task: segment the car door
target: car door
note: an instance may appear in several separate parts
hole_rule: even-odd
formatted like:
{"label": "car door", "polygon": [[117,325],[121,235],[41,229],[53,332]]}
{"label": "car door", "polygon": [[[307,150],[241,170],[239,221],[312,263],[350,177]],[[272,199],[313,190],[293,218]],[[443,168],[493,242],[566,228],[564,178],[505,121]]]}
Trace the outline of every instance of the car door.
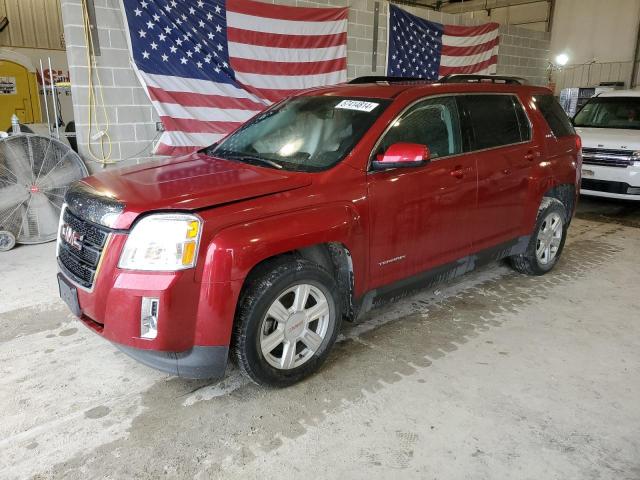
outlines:
{"label": "car door", "polygon": [[471,249],[470,217],[476,206],[476,166],[474,156],[463,154],[459,111],[455,97],[446,96],[417,101],[400,115],[381,138],[375,150],[376,155],[381,154],[392,144],[406,142],[426,145],[430,149],[431,161],[423,166],[368,172],[368,186],[371,210],[370,265],[372,288],[393,282],[468,255]]}
{"label": "car door", "polygon": [[531,138],[531,126],[520,100],[513,94],[485,94],[464,95],[461,100],[465,111],[465,119],[471,132],[471,149],[477,162],[478,186],[477,211],[472,220],[474,250],[478,251],[513,240],[521,233],[525,218],[529,176],[534,150],[528,144]]}

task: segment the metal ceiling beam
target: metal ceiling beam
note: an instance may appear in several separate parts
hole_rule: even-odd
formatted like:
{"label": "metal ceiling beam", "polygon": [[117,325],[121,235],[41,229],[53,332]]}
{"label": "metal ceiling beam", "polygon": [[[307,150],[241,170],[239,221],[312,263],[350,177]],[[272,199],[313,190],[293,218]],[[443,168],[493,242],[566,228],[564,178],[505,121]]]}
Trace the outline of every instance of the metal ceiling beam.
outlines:
{"label": "metal ceiling beam", "polygon": [[424,8],[432,10],[437,10],[435,2],[427,0],[420,1],[418,0],[388,0],[393,4],[402,5],[406,5],[416,7]]}
{"label": "metal ceiling beam", "polygon": [[547,32],[551,32],[552,30],[554,18],[556,4],[556,0],[550,0],[549,11],[548,15]]}
{"label": "metal ceiling beam", "polygon": [[549,0],[467,0],[460,2],[445,2],[440,9],[440,11],[453,14],[470,12],[475,11],[488,10],[496,8],[502,8],[511,6],[545,2],[549,4]]}

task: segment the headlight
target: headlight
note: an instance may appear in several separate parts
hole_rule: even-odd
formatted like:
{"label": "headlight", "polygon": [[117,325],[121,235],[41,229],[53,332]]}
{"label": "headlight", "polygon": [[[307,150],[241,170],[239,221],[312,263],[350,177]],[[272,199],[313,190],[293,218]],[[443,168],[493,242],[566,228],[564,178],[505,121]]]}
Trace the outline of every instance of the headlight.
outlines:
{"label": "headlight", "polygon": [[195,265],[201,232],[201,220],[194,215],[184,214],[153,214],[142,219],[135,225],[127,240],[119,262],[119,268],[128,269],[154,271],[173,271],[191,268]]}
{"label": "headlight", "polygon": [[67,208],[67,204],[63,203],[60,214],[58,226],[57,230],[56,247],[56,258],[59,256],[61,240],[61,230],[64,223],[64,214]]}
{"label": "headlight", "polygon": [[640,151],[634,151],[632,154],[632,158],[634,162],[634,166],[640,166]]}

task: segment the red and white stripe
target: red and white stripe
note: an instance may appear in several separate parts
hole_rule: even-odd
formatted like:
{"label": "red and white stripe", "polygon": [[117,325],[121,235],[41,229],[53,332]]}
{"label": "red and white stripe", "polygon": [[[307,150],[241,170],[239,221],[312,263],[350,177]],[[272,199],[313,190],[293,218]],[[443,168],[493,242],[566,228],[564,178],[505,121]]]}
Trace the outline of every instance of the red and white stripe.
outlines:
{"label": "red and white stripe", "polygon": [[444,25],[444,34],[442,40],[442,46],[439,75],[443,76],[451,74],[470,73],[488,74],[496,72],[499,38],[498,30],[499,25],[495,23],[489,23],[477,26],[466,26]]}
{"label": "red and white stripe", "polygon": [[227,0],[226,5],[228,47],[231,67],[244,89],[208,81],[139,73],[156,110],[166,128],[156,150],[156,154],[167,155],[181,154],[214,143],[270,104],[296,92],[313,87],[344,82],[347,76],[347,8],[314,8],[281,6],[246,0]]}
{"label": "red and white stripe", "polygon": [[161,155],[176,155],[191,152],[197,148],[214,143],[236,128],[268,105],[268,102],[245,90],[225,83],[217,83],[212,81],[150,74],[138,70],[142,83],[146,85],[149,97],[164,126],[165,130],[160,139],[155,153]]}

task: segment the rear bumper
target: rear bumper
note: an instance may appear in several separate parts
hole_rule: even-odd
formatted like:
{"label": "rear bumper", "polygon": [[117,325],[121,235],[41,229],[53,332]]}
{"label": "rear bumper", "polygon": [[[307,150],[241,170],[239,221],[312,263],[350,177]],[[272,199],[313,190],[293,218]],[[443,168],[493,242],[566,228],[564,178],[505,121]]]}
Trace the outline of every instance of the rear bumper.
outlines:
{"label": "rear bumper", "polygon": [[114,343],[116,347],[139,362],[156,369],[176,376],[191,379],[218,379],[223,377],[226,369],[228,354],[228,346],[196,346],[184,352],[167,352],[138,349]]}

